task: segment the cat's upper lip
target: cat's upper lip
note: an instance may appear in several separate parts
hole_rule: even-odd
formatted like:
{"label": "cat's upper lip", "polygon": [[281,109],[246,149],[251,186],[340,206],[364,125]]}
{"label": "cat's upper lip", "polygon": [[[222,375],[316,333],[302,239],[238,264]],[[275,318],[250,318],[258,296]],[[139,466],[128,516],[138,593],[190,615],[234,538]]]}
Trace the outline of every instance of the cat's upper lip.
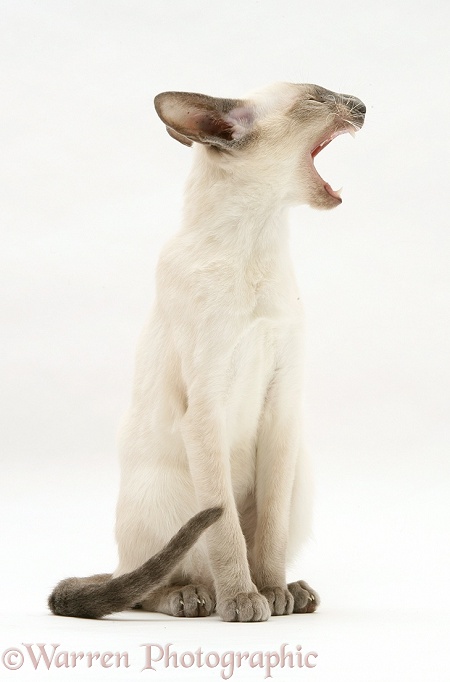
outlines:
{"label": "cat's upper lip", "polygon": [[350,125],[327,133],[315,144],[310,153],[313,170],[326,192],[334,198],[338,204],[342,202],[340,194],[342,190],[333,190],[329,184],[325,182],[316,169],[314,163],[314,158],[338,136],[348,132],[354,137],[357,129],[356,126]]}
{"label": "cat's upper lip", "polygon": [[315,146],[311,152],[311,156],[314,158],[321,151],[334,139],[338,136],[347,132],[348,132],[354,136],[355,132],[353,129],[343,128],[328,134],[325,138],[321,138],[321,141]]}

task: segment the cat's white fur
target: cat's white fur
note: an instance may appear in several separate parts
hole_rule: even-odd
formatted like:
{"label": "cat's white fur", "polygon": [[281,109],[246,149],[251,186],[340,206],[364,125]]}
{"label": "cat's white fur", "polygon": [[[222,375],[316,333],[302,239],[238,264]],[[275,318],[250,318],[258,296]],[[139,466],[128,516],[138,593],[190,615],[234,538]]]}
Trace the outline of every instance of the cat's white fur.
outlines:
{"label": "cat's white fur", "polygon": [[[286,585],[286,559],[295,554],[309,527],[311,499],[307,460],[303,447],[300,410],[302,362],[302,311],[288,248],[287,208],[300,202],[329,209],[341,202],[315,171],[310,152],[338,132],[360,128],[363,120],[363,105],[357,100],[310,85],[276,84],[236,102],[177,93],[165,93],[156,100],[157,110],[172,136],[189,145],[194,140],[195,161],[187,187],[182,228],[163,250],[157,269],[156,302],[139,344],[132,402],[120,435],[121,477],[116,530],[120,561],[115,577],[138,567],[163,546],[198,509],[223,505],[224,516],[206,532],[159,595],[151,595],[143,607],[174,613],[169,599],[171,586],[200,585],[217,601],[217,612],[226,620],[264,620],[272,613],[290,613],[294,607],[292,592]],[[183,590],[178,587],[180,610],[182,616]]]}

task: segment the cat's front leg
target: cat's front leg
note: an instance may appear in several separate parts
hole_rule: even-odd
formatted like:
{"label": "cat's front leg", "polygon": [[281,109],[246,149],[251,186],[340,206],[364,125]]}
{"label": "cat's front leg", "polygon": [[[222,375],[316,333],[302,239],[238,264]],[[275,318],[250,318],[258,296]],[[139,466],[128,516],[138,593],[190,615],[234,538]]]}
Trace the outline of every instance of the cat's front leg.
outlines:
{"label": "cat's front leg", "polygon": [[229,447],[227,441],[225,418],[225,410],[211,404],[211,399],[204,397],[200,399],[190,399],[188,409],[183,419],[182,432],[192,478],[200,507],[205,508],[213,503],[224,507],[224,513],[217,523],[206,532],[209,559],[215,585],[217,604],[216,610],[224,621],[250,622],[263,621],[269,619],[270,611],[266,598],[260,594],[252,580],[248,563],[246,543],[241,528],[232,488]]}
{"label": "cat's front leg", "polygon": [[300,400],[295,368],[277,369],[269,388],[259,430],[257,443],[256,484],[256,502],[257,516],[254,546],[250,558],[253,578],[260,592],[267,597],[272,615],[288,615],[294,613],[314,611],[319,602],[317,594],[312,590],[308,591],[305,583],[300,582],[286,585],[286,555],[294,486],[302,472],[298,472],[297,461],[301,448],[300,421],[298,407]]}
{"label": "cat's front leg", "polygon": [[286,581],[286,557],[290,511],[290,504],[293,486],[293,474],[295,466],[296,443],[292,431],[292,425],[288,422],[282,426],[276,423],[275,415],[264,414],[257,445],[256,486],[256,498],[257,518],[254,545],[250,557],[253,578],[260,592],[267,598],[272,615],[290,615],[294,609],[294,597],[289,590]]}

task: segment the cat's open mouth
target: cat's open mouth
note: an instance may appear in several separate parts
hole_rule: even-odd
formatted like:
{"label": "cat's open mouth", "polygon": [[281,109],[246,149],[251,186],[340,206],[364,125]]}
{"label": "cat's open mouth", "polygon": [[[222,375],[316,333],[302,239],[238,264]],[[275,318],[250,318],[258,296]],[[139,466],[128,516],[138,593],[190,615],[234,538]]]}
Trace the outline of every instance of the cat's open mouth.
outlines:
{"label": "cat's open mouth", "polygon": [[327,193],[329,195],[336,200],[336,204],[342,203],[341,194],[342,189],[334,190],[320,175],[315,167],[314,162],[315,157],[338,136],[348,132],[353,136],[355,135],[355,130],[347,127],[327,134],[327,136],[318,143],[312,150],[310,154],[311,158],[313,172],[316,178]]}

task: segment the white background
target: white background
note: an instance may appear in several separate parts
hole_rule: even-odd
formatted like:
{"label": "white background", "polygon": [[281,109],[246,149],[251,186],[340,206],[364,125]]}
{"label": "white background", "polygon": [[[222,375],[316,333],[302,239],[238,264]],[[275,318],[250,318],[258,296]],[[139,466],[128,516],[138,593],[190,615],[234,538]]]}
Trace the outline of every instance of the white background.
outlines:
{"label": "white background", "polygon": [[[130,651],[130,669],[76,668],[34,672],[28,659],[15,674],[0,667],[0,679],[193,679],[221,680],[218,669],[140,671],[144,660],[139,645],[145,642],[172,643],[178,651],[277,650],[283,642],[318,652],[316,669],[274,670],[274,678],[381,682],[449,679],[449,480],[449,161],[449,6],[446,1],[257,1],[216,3],[205,0],[2,0],[0,5],[1,151],[1,418],[2,650],[26,642],[57,642],[66,650]],[[177,228],[191,152],[167,136],[151,105],[155,93],[172,88],[233,97],[276,80],[311,82],[360,97],[367,105],[366,125],[356,139],[340,137],[317,160],[318,169],[335,188],[344,183],[343,205],[325,214],[302,206],[291,213],[292,250],[307,319],[305,404],[307,437],[317,481],[314,536],[291,576],[306,578],[320,593],[324,604],[316,615],[273,619],[263,624],[225,624],[216,619],[182,621],[156,614],[127,613],[99,622],[54,618],[46,612],[46,595],[61,577],[114,570],[116,558],[113,528],[118,479],[115,439],[120,416],[128,404],[136,341],[153,299],[154,268],[161,246]],[[265,679],[261,668],[236,670],[232,679]]]}

